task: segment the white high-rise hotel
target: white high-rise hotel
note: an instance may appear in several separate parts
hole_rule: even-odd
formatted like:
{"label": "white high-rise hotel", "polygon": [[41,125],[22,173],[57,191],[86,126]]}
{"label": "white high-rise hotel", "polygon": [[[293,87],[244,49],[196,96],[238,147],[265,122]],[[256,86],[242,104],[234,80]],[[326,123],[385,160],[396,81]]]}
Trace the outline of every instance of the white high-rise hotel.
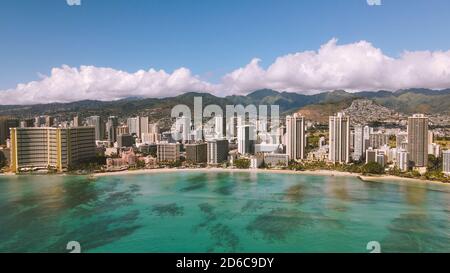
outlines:
{"label": "white high-rise hotel", "polygon": [[286,117],[286,153],[289,157],[290,161],[291,160],[303,159],[305,156],[304,152],[305,144],[305,124],[304,117],[297,113],[293,114],[295,115],[290,116],[290,115]]}
{"label": "white high-rise hotel", "polygon": [[355,126],[354,131],[354,150],[353,159],[357,161],[362,160],[365,156],[365,151],[366,149],[365,144],[365,140],[364,127],[362,126]]}
{"label": "white high-rise hotel", "polygon": [[450,150],[447,150],[443,151],[443,172],[448,175],[450,175]]}
{"label": "white high-rise hotel", "polygon": [[188,143],[190,139],[191,131],[191,119],[188,117],[182,116],[176,118],[176,122],[175,123],[172,127],[172,135],[174,135],[177,141],[180,140],[184,143]]}
{"label": "white high-rise hotel", "polygon": [[399,149],[396,154],[396,166],[402,171],[407,171],[409,167],[409,165],[408,152],[404,149]]}
{"label": "white high-rise hotel", "polygon": [[237,128],[238,132],[237,136],[238,142],[238,152],[243,155],[248,154],[252,154],[254,153],[255,133],[255,127],[252,125],[242,125]]}
{"label": "white high-rise hotel", "polygon": [[140,117],[136,117],[132,118],[128,118],[127,120],[127,124],[128,128],[130,134],[134,134],[138,137],[140,138],[141,136],[141,122]]}
{"label": "white high-rise hotel", "polygon": [[343,113],[338,113],[337,115],[329,117],[329,161],[335,163],[346,163],[350,162],[350,118]]}

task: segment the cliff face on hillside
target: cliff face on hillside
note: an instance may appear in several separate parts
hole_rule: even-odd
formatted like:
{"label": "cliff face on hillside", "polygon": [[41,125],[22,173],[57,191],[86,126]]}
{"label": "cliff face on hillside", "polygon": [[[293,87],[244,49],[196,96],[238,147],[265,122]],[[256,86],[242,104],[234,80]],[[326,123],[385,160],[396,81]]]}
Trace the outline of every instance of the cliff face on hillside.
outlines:
{"label": "cliff face on hillside", "polygon": [[385,107],[377,104],[370,100],[364,99],[358,99],[353,101],[351,105],[347,108],[342,111],[352,117],[352,124],[367,124],[373,122],[379,121],[388,122],[394,122],[403,116],[395,111]]}

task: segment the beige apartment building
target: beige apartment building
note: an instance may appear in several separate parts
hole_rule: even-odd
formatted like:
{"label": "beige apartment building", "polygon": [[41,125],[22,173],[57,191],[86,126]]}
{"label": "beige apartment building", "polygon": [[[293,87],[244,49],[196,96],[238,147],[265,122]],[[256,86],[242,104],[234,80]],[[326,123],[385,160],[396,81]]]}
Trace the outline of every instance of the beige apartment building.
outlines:
{"label": "beige apartment building", "polygon": [[43,128],[11,128],[11,170],[17,173],[24,170],[44,169],[53,168],[60,172],[66,171],[70,167],[90,160],[95,157],[95,127],[57,128],[45,127]]}
{"label": "beige apartment building", "polygon": [[180,160],[180,144],[178,143],[158,143],[157,146],[157,161],[159,162],[176,161]]}

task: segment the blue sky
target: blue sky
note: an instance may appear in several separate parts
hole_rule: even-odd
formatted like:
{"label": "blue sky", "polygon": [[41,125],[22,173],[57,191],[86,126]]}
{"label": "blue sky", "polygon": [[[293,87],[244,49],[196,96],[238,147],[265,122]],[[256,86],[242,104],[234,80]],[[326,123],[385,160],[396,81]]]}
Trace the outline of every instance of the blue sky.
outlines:
{"label": "blue sky", "polygon": [[223,75],[247,64],[255,57],[263,61],[259,64],[266,69],[277,57],[292,53],[317,49],[334,37],[339,39],[339,44],[348,44],[363,40],[370,42],[388,56],[397,57],[405,50],[415,51],[426,50],[450,50],[450,33],[448,18],[450,10],[450,0],[382,0],[382,6],[369,6],[365,0],[291,0],[143,0],[82,0],[82,6],[68,6],[65,0],[2,0],[0,9],[0,90],[15,88],[16,84],[39,79],[39,73],[49,75],[52,67],[89,65],[100,67],[109,67],[130,72],[148,68],[163,69],[169,73],[180,67],[187,67],[194,75],[213,83],[218,82]]}

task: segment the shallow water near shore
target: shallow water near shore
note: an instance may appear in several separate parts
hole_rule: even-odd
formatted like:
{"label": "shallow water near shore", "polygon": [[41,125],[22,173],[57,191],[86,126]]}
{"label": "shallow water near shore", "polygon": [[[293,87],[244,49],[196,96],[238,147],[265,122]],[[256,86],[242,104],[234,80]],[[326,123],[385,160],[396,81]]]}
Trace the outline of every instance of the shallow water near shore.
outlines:
{"label": "shallow water near shore", "polygon": [[98,177],[93,180],[85,176],[0,176],[0,252],[68,252],[65,245],[70,241],[79,241],[82,252],[370,252],[365,248],[369,241],[380,241],[382,252],[450,252],[450,187],[443,185],[363,182],[355,177],[233,172],[177,172]]}

